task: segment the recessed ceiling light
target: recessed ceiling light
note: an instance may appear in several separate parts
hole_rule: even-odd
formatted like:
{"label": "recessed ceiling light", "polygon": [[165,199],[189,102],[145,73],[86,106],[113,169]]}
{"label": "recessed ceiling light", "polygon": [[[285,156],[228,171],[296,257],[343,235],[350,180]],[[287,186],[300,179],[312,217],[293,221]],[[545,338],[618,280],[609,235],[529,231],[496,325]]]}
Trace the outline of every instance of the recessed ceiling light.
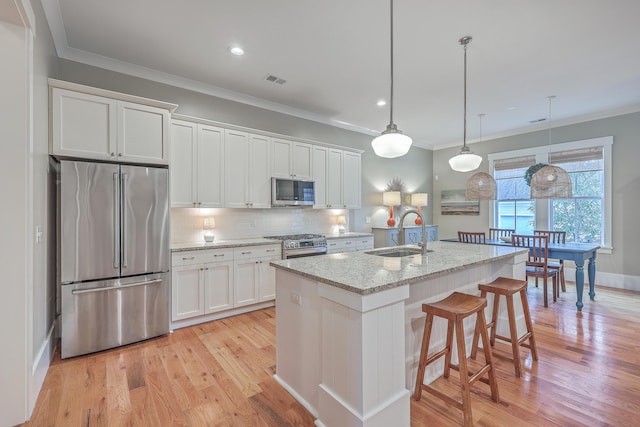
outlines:
{"label": "recessed ceiling light", "polygon": [[386,101],[384,100],[379,100],[376,105],[380,107],[384,106],[386,105]]}
{"label": "recessed ceiling light", "polygon": [[511,110],[510,111],[518,109],[517,108],[517,106],[513,105],[508,107],[507,106],[507,110]]}
{"label": "recessed ceiling light", "polygon": [[231,53],[237,56],[241,56],[245,54],[244,50],[240,47],[230,47],[229,50]]}

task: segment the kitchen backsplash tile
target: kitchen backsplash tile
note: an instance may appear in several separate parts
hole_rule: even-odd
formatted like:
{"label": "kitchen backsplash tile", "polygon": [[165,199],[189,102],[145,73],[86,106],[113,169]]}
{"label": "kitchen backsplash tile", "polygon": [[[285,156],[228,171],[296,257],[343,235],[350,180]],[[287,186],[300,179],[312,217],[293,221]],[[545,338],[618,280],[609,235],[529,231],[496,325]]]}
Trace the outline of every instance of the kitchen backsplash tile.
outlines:
{"label": "kitchen backsplash tile", "polygon": [[202,222],[204,217],[214,216],[216,227],[213,231],[216,239],[223,240],[263,237],[269,235],[278,235],[302,233],[337,233],[337,215],[344,215],[348,218],[345,228],[349,230],[349,219],[348,210],[329,209],[292,208],[256,209],[208,209],[186,208],[171,208],[171,243],[196,242],[203,240]]}

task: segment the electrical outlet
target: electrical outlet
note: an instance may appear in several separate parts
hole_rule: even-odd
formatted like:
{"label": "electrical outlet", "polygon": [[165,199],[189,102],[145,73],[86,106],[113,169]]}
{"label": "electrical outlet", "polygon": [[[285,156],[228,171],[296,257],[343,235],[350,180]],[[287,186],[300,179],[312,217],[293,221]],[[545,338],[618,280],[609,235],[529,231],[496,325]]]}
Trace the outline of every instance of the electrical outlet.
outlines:
{"label": "electrical outlet", "polygon": [[372,223],[371,222],[371,217],[367,216],[365,219],[365,223],[368,224]]}
{"label": "electrical outlet", "polygon": [[299,293],[292,291],[290,293],[291,302],[295,303],[293,304],[301,305],[301,296]]}

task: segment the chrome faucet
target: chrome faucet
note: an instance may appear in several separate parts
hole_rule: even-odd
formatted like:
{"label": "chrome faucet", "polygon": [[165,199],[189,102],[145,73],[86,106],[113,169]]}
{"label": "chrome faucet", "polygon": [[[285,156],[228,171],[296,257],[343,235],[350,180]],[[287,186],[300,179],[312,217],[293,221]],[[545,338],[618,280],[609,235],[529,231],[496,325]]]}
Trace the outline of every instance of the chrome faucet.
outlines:
{"label": "chrome faucet", "polygon": [[421,218],[422,235],[422,241],[420,245],[421,247],[422,254],[424,257],[427,253],[427,240],[426,227],[425,220],[421,212],[415,209],[409,209],[402,214],[399,220],[398,229],[398,242],[400,246],[405,245],[404,228],[403,223],[406,216],[410,213],[414,213]]}

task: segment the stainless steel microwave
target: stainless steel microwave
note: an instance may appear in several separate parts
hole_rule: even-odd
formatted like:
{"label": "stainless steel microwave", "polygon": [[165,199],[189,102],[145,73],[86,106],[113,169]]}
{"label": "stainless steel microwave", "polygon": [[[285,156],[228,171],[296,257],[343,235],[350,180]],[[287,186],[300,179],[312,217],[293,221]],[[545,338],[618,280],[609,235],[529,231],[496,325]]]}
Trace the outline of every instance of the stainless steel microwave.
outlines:
{"label": "stainless steel microwave", "polygon": [[272,206],[276,207],[289,206],[312,206],[315,202],[315,182],[311,180],[304,180],[280,178],[272,177]]}

